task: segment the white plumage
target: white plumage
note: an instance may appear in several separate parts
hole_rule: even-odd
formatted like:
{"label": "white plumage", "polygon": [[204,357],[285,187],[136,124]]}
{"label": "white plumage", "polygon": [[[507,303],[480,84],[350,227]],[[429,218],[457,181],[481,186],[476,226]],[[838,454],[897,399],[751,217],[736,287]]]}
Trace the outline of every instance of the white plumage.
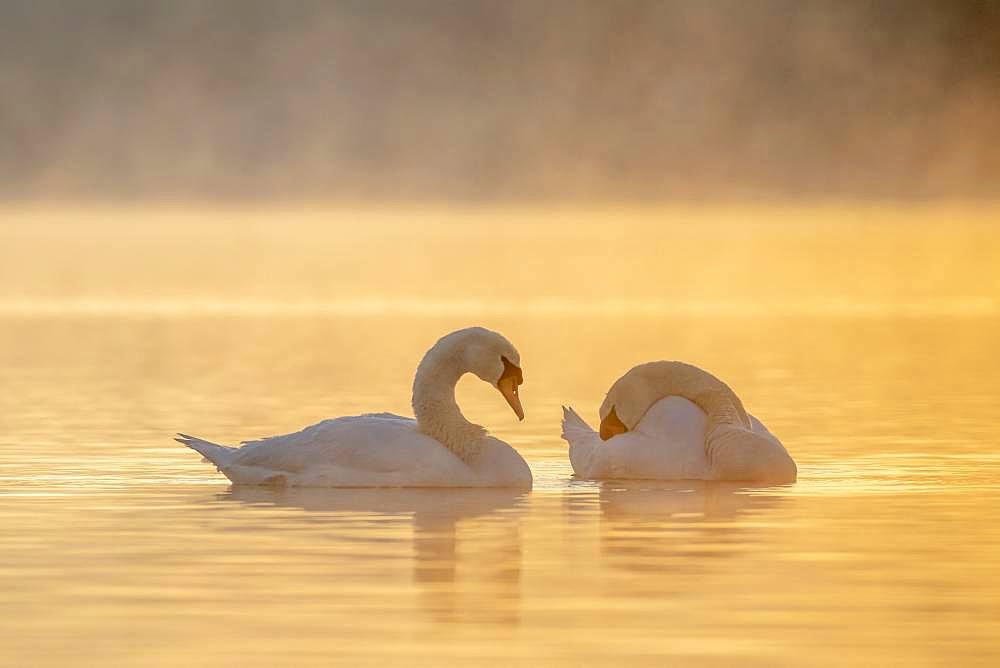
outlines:
{"label": "white plumage", "polygon": [[[604,441],[572,408],[563,407],[562,437],[569,443],[570,462],[578,477],[596,480],[633,479],[682,480],[732,480],[793,482],[795,466],[781,442],[755,417],[749,416],[753,433],[762,437],[757,445],[752,466],[738,466],[739,462],[710,461],[705,444],[705,431],[708,421],[704,411],[683,397],[669,396],[654,403],[633,429]],[[718,457],[729,456],[725,450]]]}
{"label": "white plumage", "polygon": [[[378,413],[329,419],[294,433],[243,443],[240,448],[220,445],[180,433],[176,440],[200,453],[234,483],[300,486],[363,487],[531,487],[532,477],[526,462],[512,447],[464,419],[454,399],[455,383],[468,371],[498,387],[520,416],[517,386],[520,382],[519,354],[503,336],[482,328],[468,328],[443,337],[426,354],[417,371],[413,389],[413,404],[418,420],[387,413]],[[516,370],[516,380],[511,380],[510,369]]]}

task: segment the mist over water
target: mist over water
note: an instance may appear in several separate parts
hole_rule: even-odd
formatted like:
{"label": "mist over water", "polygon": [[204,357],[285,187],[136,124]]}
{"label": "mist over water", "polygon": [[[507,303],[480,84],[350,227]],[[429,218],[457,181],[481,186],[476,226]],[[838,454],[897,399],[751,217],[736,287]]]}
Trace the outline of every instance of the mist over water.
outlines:
{"label": "mist over water", "polygon": [[268,2],[252,0],[39,2],[0,2],[0,197],[41,198],[433,200],[623,199],[784,197],[991,197],[1000,193],[1000,152],[987,150],[1000,142],[1000,6],[977,2],[651,2]]}

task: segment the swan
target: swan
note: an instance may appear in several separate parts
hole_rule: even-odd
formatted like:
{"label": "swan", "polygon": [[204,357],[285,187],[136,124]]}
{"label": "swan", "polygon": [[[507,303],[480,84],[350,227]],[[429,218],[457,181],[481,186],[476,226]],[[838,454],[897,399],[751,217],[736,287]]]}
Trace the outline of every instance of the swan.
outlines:
{"label": "swan", "polygon": [[436,342],[420,361],[413,383],[412,404],[416,420],[386,412],[328,419],[298,432],[242,443],[240,447],[228,447],[179,433],[176,440],[200,453],[233,483],[315,487],[532,487],[532,475],[526,461],[508,444],[487,434],[486,429],[465,419],[455,400],[455,386],[460,377],[469,371],[498,389],[520,421],[525,418],[517,387],[524,382],[518,352],[506,337],[481,327],[472,327],[450,333]]}
{"label": "swan", "polygon": [[597,433],[570,407],[563,407],[562,437],[568,442],[571,465],[578,476],[591,479],[690,479],[785,483],[795,482],[797,475],[796,465],[780,441],[757,419],[747,413],[738,397],[723,381],[695,366],[677,361],[658,361],[635,366],[612,385],[600,409],[601,423]]}

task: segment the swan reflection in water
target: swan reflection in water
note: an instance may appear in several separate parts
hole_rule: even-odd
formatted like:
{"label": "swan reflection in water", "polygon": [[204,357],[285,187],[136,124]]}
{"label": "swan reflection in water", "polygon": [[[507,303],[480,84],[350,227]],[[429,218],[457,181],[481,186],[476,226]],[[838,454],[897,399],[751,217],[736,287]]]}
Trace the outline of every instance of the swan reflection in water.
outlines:
{"label": "swan reflection in water", "polygon": [[[772,492],[780,492],[780,488],[749,487],[740,483],[704,481],[629,481],[602,481],[591,499],[600,506],[599,552],[609,568],[633,573],[646,571],[662,573],[665,569],[677,574],[704,574],[729,559],[737,558],[751,548],[761,531],[770,530],[761,520],[777,509],[784,499]],[[661,578],[655,581],[668,588],[657,593],[669,593],[679,581]],[[654,593],[648,590],[639,594]]]}
{"label": "swan reflection in water", "polygon": [[[436,621],[487,623],[513,625],[520,621],[522,554],[518,509],[527,497],[525,490],[494,488],[479,489],[307,488],[273,488],[254,486],[234,486],[217,497],[220,501],[305,511],[307,515],[301,518],[310,525],[348,528],[351,542],[370,545],[370,549],[352,552],[351,561],[364,558],[367,571],[377,556],[385,556],[387,535],[402,522],[412,522],[412,579],[417,588],[423,609]],[[390,559],[385,566],[394,569],[398,561]],[[352,562],[342,566],[350,570]]]}

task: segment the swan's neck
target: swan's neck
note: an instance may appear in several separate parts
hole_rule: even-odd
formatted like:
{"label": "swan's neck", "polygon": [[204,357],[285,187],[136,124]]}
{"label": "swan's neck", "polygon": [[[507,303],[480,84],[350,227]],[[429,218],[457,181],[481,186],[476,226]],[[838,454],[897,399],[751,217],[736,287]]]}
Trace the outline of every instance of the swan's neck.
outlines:
{"label": "swan's neck", "polygon": [[718,425],[736,425],[748,430],[752,425],[740,400],[730,387],[713,375],[695,366],[680,362],[665,362],[649,363],[654,369],[639,391],[638,410],[631,411],[626,424],[632,430],[652,405],[666,396],[680,396],[694,403],[705,412],[708,420],[706,433],[710,433]]}
{"label": "swan's neck", "polygon": [[412,405],[421,432],[437,440],[467,463],[471,463],[480,451],[486,431],[482,426],[471,423],[462,415],[455,398],[455,387],[460,377],[468,371],[462,363],[461,355],[440,350],[436,346],[428,352],[418,367],[414,382]]}

